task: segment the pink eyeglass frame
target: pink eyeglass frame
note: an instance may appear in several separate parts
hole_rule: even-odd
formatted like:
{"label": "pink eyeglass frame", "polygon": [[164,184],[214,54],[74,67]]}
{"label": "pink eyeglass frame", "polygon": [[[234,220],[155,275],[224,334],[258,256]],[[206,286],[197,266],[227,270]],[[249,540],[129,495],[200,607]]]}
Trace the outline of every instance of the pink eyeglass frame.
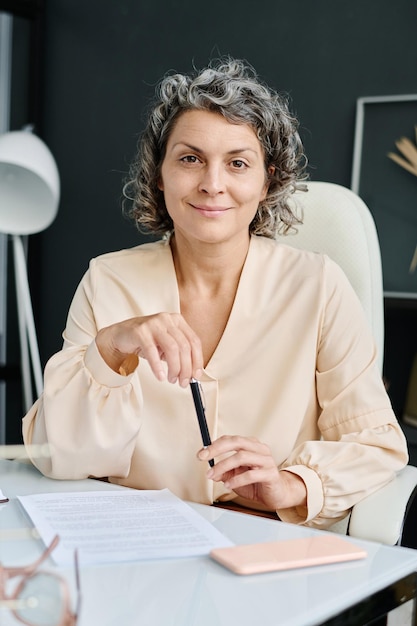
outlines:
{"label": "pink eyeglass frame", "polygon": [[[0,562],[0,609],[3,602],[5,605],[19,602],[19,596],[25,584],[29,578],[37,574],[40,566],[50,555],[57,545],[60,537],[56,535],[50,544],[36,561],[28,566],[14,567],[4,567]],[[72,613],[71,604],[67,582],[60,576],[53,572],[45,572],[50,576],[55,578],[59,583],[63,600],[63,611],[58,621],[55,626],[76,626],[79,614],[80,600],[80,589],[78,559],[77,551],[76,550],[74,555],[75,565],[76,585],[78,597],[76,611]],[[7,595],[5,591],[6,582],[17,576],[23,576],[21,580],[14,591],[11,595]],[[28,621],[19,616],[17,608],[10,607],[10,610],[19,621],[27,626],[37,626],[32,622]]]}

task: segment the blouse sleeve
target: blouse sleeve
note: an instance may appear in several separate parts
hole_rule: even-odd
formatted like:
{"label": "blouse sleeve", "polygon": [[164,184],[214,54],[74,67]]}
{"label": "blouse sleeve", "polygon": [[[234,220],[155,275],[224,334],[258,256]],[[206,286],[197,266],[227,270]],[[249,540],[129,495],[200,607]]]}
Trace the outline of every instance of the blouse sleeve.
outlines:
{"label": "blouse sleeve", "polygon": [[94,290],[94,261],[82,280],[74,296],[69,312],[64,337],[63,349],[52,357],[46,365],[44,375],[44,392],[23,419],[23,436],[26,444],[48,443],[51,448],[51,458],[31,460],[46,475],[54,478],[81,479],[91,476],[127,476],[136,439],[140,426],[140,416],[143,403],[139,377],[132,374],[123,376],[113,371],[102,358],[95,343],[95,337],[98,331],[93,308]]}
{"label": "blouse sleeve", "polygon": [[278,511],[280,518],[287,521],[325,528],[346,516],[353,505],[391,480],[394,476],[408,461],[406,440],[394,414],[377,365],[375,344],[361,305],[347,278],[336,264],[324,257],[323,312],[318,345],[316,369],[316,389],[320,413],[318,424],[321,435],[321,440],[305,442],[295,449],[281,468],[299,475],[305,482],[308,494],[306,507],[282,510]]}

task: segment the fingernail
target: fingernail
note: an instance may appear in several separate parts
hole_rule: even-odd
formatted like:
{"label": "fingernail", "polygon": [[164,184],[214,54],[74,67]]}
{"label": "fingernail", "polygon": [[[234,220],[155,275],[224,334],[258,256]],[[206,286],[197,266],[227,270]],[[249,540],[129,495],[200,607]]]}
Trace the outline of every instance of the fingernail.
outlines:
{"label": "fingernail", "polygon": [[212,478],[214,474],[214,470],[213,469],[209,469],[211,470],[208,470],[206,475],[207,475],[208,478]]}
{"label": "fingernail", "polygon": [[207,449],[203,449],[198,453],[198,457],[202,460],[207,460],[209,457],[209,453]]}
{"label": "fingernail", "polygon": [[195,376],[198,381],[202,376],[203,374],[203,370],[201,369],[197,369],[195,373]]}

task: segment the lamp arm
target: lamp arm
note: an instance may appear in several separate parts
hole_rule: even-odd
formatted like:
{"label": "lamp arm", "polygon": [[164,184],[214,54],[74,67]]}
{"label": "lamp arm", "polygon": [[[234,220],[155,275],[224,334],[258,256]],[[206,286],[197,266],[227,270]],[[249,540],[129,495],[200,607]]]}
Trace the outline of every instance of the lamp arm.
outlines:
{"label": "lamp arm", "polygon": [[13,244],[13,250],[15,262],[15,284],[17,303],[17,311],[20,346],[21,361],[20,366],[22,378],[23,404],[25,412],[27,412],[33,400],[32,383],[30,364],[30,359],[27,339],[26,326],[23,296],[19,284],[16,257],[15,244]]}
{"label": "lamp arm", "polygon": [[43,387],[43,378],[35,327],[27,273],[26,260],[21,236],[17,235],[12,235],[13,243],[18,310],[22,360],[22,370],[26,410],[28,411],[33,402],[30,365],[28,350],[29,345],[36,391],[38,397],[41,395]]}

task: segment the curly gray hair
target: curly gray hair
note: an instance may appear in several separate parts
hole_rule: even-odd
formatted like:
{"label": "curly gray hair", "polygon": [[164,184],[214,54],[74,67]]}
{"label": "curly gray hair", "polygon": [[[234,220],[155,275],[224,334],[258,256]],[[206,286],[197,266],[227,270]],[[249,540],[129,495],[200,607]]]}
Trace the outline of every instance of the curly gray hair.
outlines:
{"label": "curly gray hair", "polygon": [[155,100],[151,107],[146,126],[139,140],[137,156],[131,167],[129,179],[124,187],[125,198],[131,201],[130,215],[134,220],[139,230],[156,235],[165,235],[173,231],[174,226],[166,208],[163,193],[158,187],[168,139],[179,116],[188,110],[205,110],[221,114],[231,123],[249,125],[255,132],[263,148],[265,160],[265,170],[269,185],[267,196],[260,204],[250,226],[250,233],[274,238],[279,232],[285,233],[302,220],[293,212],[289,199],[305,176],[306,161],[298,131],[298,122],[289,110],[287,100],[260,82],[254,69],[243,61],[228,58],[211,63],[207,68],[190,75],[176,74],[165,76],[158,85]]}

